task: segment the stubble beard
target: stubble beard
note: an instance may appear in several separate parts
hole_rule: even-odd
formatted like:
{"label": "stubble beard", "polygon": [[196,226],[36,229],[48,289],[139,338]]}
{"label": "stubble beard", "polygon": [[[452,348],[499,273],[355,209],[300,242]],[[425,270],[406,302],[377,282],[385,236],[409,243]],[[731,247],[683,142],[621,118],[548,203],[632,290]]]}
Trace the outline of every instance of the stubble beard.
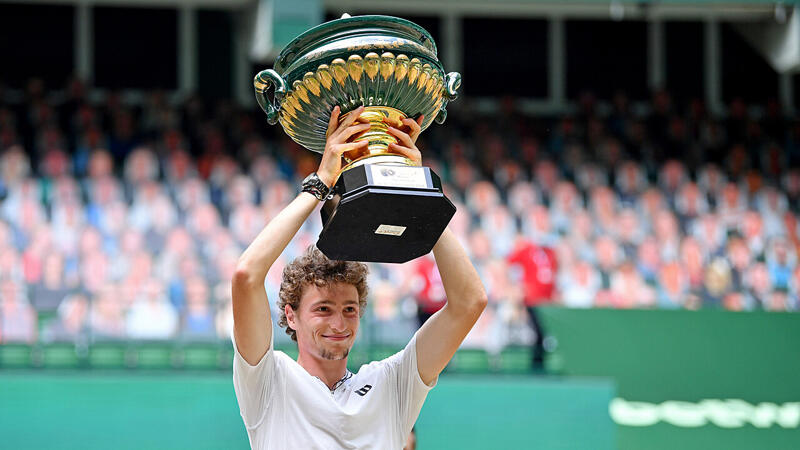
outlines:
{"label": "stubble beard", "polygon": [[349,349],[345,349],[344,351],[340,353],[331,351],[326,349],[321,349],[320,354],[320,358],[328,360],[341,360],[346,359],[349,353]]}

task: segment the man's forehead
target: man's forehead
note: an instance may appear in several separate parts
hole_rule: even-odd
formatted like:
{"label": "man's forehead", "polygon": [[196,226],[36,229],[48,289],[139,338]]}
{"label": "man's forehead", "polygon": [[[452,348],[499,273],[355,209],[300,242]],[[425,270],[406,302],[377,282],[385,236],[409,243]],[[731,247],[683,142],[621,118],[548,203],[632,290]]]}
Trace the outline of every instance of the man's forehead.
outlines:
{"label": "man's forehead", "polygon": [[301,298],[310,300],[315,303],[322,301],[327,301],[331,303],[358,303],[358,291],[354,285],[343,283],[331,283],[331,284],[320,286],[312,284],[308,285],[304,290]]}

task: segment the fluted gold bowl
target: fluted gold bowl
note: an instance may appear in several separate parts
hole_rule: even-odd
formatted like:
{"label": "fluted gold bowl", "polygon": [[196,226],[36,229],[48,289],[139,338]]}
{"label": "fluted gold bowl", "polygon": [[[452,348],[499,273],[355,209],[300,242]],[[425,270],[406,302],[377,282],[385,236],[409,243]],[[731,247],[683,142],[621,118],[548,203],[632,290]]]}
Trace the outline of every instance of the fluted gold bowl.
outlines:
{"label": "fluted gold bowl", "polygon": [[341,120],[351,111],[362,105],[367,107],[358,120],[371,122],[371,129],[352,137],[351,141],[368,140],[367,151],[344,154],[349,168],[360,162],[410,164],[404,156],[391,153],[387,145],[397,140],[386,131],[385,117],[396,123],[403,118],[425,116],[420,128],[425,129],[433,122],[444,123],[447,103],[456,98],[461,78],[457,72],[446,73],[437,58],[435,43],[427,32],[416,24],[400,18],[385,16],[356,16],[324,23],[295,38],[280,54],[273,69],[263,70],[254,79],[256,97],[270,124],[279,123],[290,137],[305,148],[320,153],[324,151],[327,129],[331,113],[336,104],[342,108]]}

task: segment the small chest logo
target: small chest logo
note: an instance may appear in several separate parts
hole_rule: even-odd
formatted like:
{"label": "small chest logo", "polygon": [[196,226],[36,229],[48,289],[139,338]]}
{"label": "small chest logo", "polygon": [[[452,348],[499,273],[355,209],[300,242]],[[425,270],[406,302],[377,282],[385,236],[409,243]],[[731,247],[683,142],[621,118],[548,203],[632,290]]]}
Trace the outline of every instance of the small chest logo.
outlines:
{"label": "small chest logo", "polygon": [[361,396],[364,396],[371,390],[372,386],[368,384],[354,392]]}

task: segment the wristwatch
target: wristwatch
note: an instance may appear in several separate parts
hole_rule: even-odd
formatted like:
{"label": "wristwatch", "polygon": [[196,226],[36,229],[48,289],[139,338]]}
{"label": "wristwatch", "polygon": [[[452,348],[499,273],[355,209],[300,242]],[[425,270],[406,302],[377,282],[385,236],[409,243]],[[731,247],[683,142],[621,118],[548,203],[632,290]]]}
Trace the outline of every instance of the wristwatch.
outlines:
{"label": "wristwatch", "polygon": [[307,192],[313,195],[320,201],[327,200],[332,189],[327,186],[318,176],[316,172],[315,172],[308,175],[303,181],[301,191],[303,192]]}

